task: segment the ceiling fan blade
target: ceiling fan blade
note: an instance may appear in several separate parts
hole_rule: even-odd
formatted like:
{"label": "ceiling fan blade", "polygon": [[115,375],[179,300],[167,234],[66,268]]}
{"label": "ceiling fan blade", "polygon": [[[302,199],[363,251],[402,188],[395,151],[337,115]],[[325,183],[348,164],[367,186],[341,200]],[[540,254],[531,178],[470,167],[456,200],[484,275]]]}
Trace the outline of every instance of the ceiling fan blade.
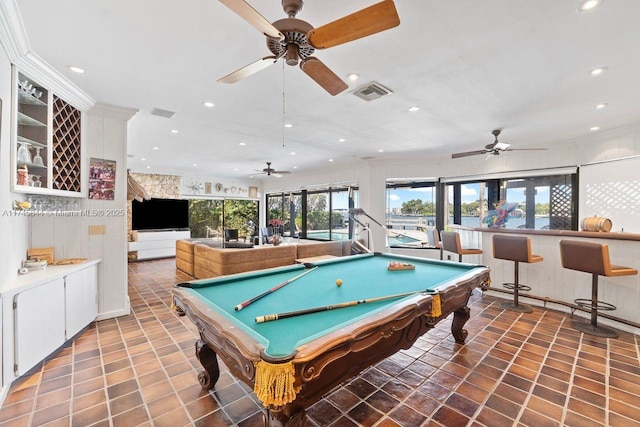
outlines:
{"label": "ceiling fan blade", "polygon": [[274,171],[271,173],[276,174],[282,175],[286,174],[290,174],[292,172],[288,171]]}
{"label": "ceiling fan blade", "polygon": [[486,150],[475,150],[477,151],[464,152],[460,153],[456,153],[452,154],[452,158],[457,158],[484,154],[489,152]]}
{"label": "ceiling fan blade", "polygon": [[548,149],[546,148],[508,148],[506,149],[501,151],[545,151]]}
{"label": "ceiling fan blade", "polygon": [[243,0],[219,0],[222,3],[262,33],[268,37],[280,40],[284,40],[284,35],[251,6]]}
{"label": "ceiling fan blade", "polygon": [[341,79],[323,63],[318,59],[314,57],[309,57],[300,62],[300,68],[317,83],[333,96],[334,96],[348,88],[348,85]]}
{"label": "ceiling fan blade", "polygon": [[258,60],[225,76],[219,79],[218,82],[227,83],[231,84],[243,79],[251,75],[268,67],[277,61],[278,58],[274,56],[270,56]]}
{"label": "ceiling fan blade", "polygon": [[335,46],[352,41],[398,26],[400,22],[393,0],[385,0],[381,2],[351,14],[332,22],[312,30],[307,33],[307,39],[312,46],[317,49],[322,49]]}

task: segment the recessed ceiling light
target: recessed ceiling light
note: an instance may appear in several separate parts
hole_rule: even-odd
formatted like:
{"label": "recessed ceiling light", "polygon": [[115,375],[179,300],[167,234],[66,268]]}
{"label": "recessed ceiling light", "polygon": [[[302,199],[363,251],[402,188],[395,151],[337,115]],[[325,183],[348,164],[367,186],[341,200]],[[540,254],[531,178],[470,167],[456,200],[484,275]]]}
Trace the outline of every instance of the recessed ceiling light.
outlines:
{"label": "recessed ceiling light", "polygon": [[141,158],[141,161],[146,161],[146,158]]}
{"label": "recessed ceiling light", "polygon": [[293,166],[293,169],[297,169],[297,166]]}
{"label": "recessed ceiling light", "polygon": [[351,73],[347,75],[347,78],[351,81],[355,81],[359,78],[359,74],[355,73]]}
{"label": "recessed ceiling light", "polygon": [[345,138],[342,138],[338,139],[338,142],[344,142],[347,140]]}
{"label": "recessed ceiling light", "polygon": [[598,126],[593,126],[595,127],[591,127],[590,130],[591,131],[596,131],[600,129],[600,127]]}
{"label": "recessed ceiling light", "polygon": [[383,149],[379,149],[378,152],[381,153],[385,151]]}
{"label": "recessed ceiling light", "polygon": [[606,68],[608,67],[599,67],[590,71],[590,74],[594,76],[600,75],[601,74],[608,69]]}
{"label": "recessed ceiling light", "polygon": [[420,107],[418,106],[413,106],[409,108],[409,112],[416,112],[420,110]]}
{"label": "recessed ceiling light", "polygon": [[609,105],[606,103],[601,103],[595,106],[597,107],[594,108],[601,110],[599,109],[603,109],[607,107]]}
{"label": "recessed ceiling light", "polygon": [[287,128],[292,128],[293,126],[292,124],[288,123],[283,126]]}
{"label": "recessed ceiling light", "polygon": [[579,6],[577,10],[582,12],[591,10],[595,8],[601,4],[603,0],[584,0]]}
{"label": "recessed ceiling light", "polygon": [[197,165],[198,164],[194,163],[193,166],[196,167]]}
{"label": "recessed ceiling light", "polygon": [[155,146],[154,145],[153,150],[159,150],[159,147]]}
{"label": "recessed ceiling light", "polygon": [[332,162],[334,161],[334,159],[330,159],[327,161]]}
{"label": "recessed ceiling light", "polygon": [[147,169],[150,169],[152,167],[148,166],[147,165]]}
{"label": "recessed ceiling light", "polygon": [[169,131],[173,134],[176,134],[180,132],[176,129],[172,129]]}
{"label": "recessed ceiling light", "polygon": [[239,145],[242,146],[246,146],[246,143],[244,142],[240,142]]}
{"label": "recessed ceiling light", "polygon": [[238,168],[234,168],[234,171],[238,172],[236,171],[240,170]]}
{"label": "recessed ceiling light", "polygon": [[85,72],[85,70],[77,66],[70,65],[69,67],[68,65],[69,70],[70,70],[75,73],[82,74],[86,73]]}
{"label": "recessed ceiling light", "polygon": [[210,108],[214,107],[216,105],[213,102],[209,101],[205,101],[203,104],[205,107]]}
{"label": "recessed ceiling light", "polygon": [[294,152],[290,152],[290,155],[296,155],[296,153]]}

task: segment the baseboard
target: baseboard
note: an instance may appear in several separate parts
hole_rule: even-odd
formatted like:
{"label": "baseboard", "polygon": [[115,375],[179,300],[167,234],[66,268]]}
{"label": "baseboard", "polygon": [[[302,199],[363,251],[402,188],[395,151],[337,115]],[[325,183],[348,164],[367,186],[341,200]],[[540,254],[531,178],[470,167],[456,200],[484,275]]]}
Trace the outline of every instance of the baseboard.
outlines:
{"label": "baseboard", "polygon": [[130,307],[127,307],[126,309],[108,312],[99,314],[96,318],[96,321],[106,320],[109,319],[124,316],[126,316],[130,314]]}

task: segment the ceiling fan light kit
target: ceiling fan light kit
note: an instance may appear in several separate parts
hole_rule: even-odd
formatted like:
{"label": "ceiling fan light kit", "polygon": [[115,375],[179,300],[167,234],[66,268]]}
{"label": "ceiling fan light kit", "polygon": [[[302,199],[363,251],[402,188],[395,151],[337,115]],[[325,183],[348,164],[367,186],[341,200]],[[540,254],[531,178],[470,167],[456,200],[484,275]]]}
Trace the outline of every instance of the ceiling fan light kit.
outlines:
{"label": "ceiling fan light kit", "polygon": [[268,67],[283,57],[288,65],[294,66],[299,64],[301,69],[317,83],[333,96],[349,88],[346,83],[317,58],[311,56],[316,50],[332,47],[362,38],[397,26],[400,22],[393,0],[385,0],[320,27],[316,28],[305,21],[295,18],[302,8],[303,0],[282,0],[282,7],[288,17],[269,24],[265,18],[244,0],[219,0],[225,5],[267,37],[267,46],[274,56],[265,57],[223,77],[219,81],[225,83],[234,83]]}

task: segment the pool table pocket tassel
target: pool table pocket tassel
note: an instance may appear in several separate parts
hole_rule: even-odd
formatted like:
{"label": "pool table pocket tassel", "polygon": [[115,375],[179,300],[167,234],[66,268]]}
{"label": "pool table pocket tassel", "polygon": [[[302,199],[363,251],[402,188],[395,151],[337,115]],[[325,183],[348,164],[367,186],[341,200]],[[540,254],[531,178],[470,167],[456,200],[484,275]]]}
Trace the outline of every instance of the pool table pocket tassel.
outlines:
{"label": "pool table pocket tassel", "polygon": [[279,364],[273,364],[261,360],[256,363],[256,379],[254,387],[254,391],[265,407],[274,406],[282,406],[295,400],[297,394],[301,388],[300,386],[294,386],[295,378],[295,369],[292,361]]}
{"label": "pool table pocket tassel", "polygon": [[440,317],[442,315],[441,300],[440,295],[435,293],[432,297],[431,310],[431,317],[434,318]]}

